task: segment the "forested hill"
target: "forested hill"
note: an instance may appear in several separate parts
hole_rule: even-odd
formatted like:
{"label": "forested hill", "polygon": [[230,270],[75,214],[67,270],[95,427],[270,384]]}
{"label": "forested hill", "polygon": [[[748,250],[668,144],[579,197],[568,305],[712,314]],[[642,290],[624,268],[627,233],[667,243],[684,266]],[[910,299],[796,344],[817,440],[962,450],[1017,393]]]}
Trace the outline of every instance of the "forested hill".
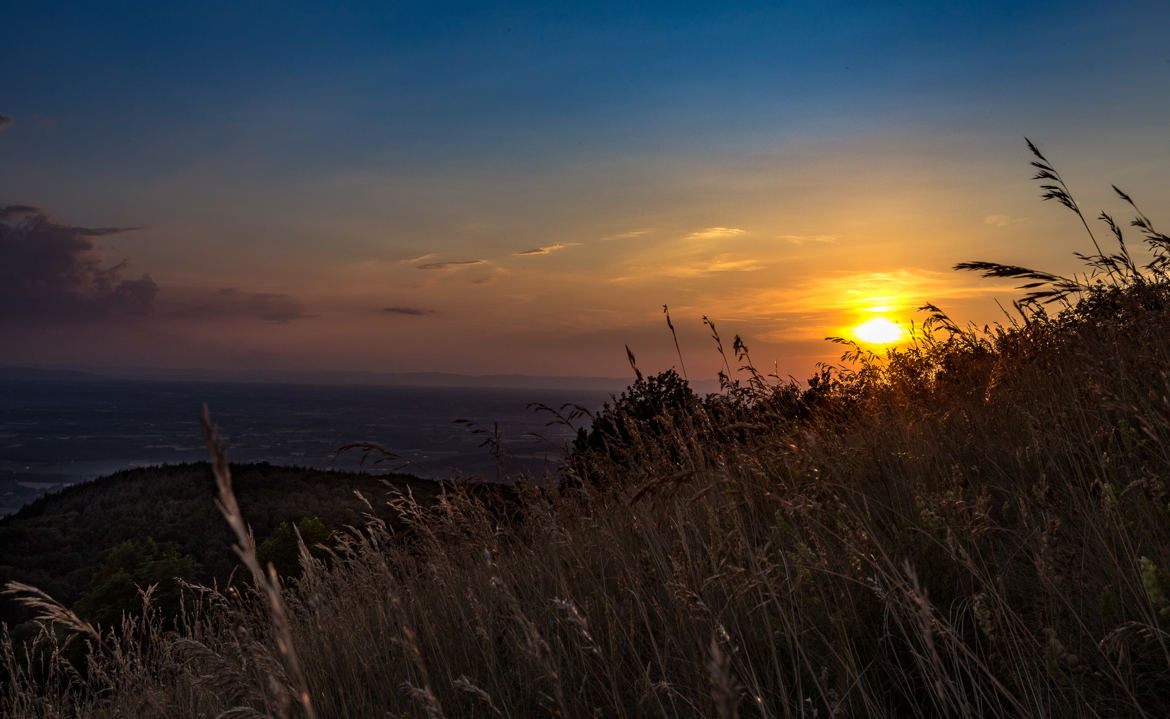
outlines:
{"label": "forested hill", "polygon": [[[45,496],[0,521],[0,584],[14,580],[39,587],[67,605],[74,605],[91,586],[95,577],[117,548],[139,556],[119,559],[139,565],[125,568],[131,578],[180,566],[195,576],[184,577],[198,582],[223,581],[236,565],[231,533],[214,505],[215,485],[208,463],[194,463],[127,470]],[[393,489],[410,490],[418,501],[427,502],[439,493],[437,482],[401,474],[377,476],[262,464],[233,465],[234,491],[259,545],[282,525],[316,517],[329,531],[363,523],[368,508],[353,494],[357,489],[388,519],[384,499]],[[0,599],[0,621],[13,625],[27,618],[27,613],[6,597]]]}

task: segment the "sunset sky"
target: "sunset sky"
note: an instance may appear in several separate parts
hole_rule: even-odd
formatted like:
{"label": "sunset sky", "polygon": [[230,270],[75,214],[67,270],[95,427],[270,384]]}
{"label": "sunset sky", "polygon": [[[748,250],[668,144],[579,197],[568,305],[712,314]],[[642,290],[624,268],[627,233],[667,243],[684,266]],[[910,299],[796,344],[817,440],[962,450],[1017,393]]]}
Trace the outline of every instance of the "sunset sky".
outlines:
{"label": "sunset sky", "polygon": [[623,345],[630,344],[644,370],[666,369],[678,361],[661,310],[669,305],[691,376],[711,377],[720,363],[701,317],[708,314],[726,337],[742,334],[758,364],[802,376],[840,349],[822,340],[878,316],[905,323],[926,300],[965,320],[994,321],[1015,292],[949,268],[957,261],[983,259],[1071,272],[1073,251],[1092,248],[1074,216],[1054,203],[1041,203],[1023,137],[1033,139],[1062,172],[1090,216],[1103,209],[1125,216],[1108,185],[1128,190],[1165,233],[1170,170],[1170,4],[1163,2],[914,2],[478,4],[381,2],[338,6],[297,2],[103,3],[6,3],[0,32],[0,237],[0,366],[412,371],[619,376],[629,373]]}

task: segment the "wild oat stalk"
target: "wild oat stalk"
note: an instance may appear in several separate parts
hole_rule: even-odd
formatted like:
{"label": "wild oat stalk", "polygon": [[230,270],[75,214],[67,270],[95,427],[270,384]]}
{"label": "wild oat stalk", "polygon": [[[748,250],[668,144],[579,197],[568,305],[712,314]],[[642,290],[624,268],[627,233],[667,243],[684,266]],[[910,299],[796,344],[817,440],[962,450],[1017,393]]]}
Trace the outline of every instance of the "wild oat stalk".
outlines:
{"label": "wild oat stalk", "polygon": [[251,574],[256,588],[267,600],[279,652],[286,669],[298,686],[298,699],[307,719],[317,719],[307,681],[295,650],[288,613],[281,594],[278,578],[274,567],[270,564],[265,572],[257,558],[255,541],[251,530],[245,522],[232,488],[230,467],[224,445],[211,421],[208,406],[204,405],[201,423],[203,436],[212,458],[212,468],[216,481],[218,495],[215,503],[234,533],[237,543],[232,547]]}
{"label": "wild oat stalk", "polygon": [[15,581],[9,581],[1,594],[14,596],[21,604],[37,611],[37,620],[43,623],[61,625],[73,631],[78,635],[87,636],[99,644],[102,642],[102,637],[94,626],[54,599],[41,589]]}
{"label": "wild oat stalk", "polygon": [[[1118,251],[1110,255],[1105,254],[1082,211],[1061,175],[1031,141],[1025,138],[1028,148],[1036,159],[1030,164],[1038,170],[1033,179],[1042,181],[1043,200],[1055,200],[1075,213],[1089,236],[1095,250],[1091,256],[1075,251],[1075,255],[1093,270],[1084,280],[1019,266],[987,261],[967,261],[954,265],[954,269],[980,272],[983,277],[1026,280],[1018,289],[1030,290],[1021,301],[1035,307],[1059,301],[1069,304],[1069,298],[1084,295],[1093,289],[1094,279],[1103,273],[1111,287],[1116,289],[1145,283],[1146,279],[1131,256],[1120,228],[1109,214],[1103,212],[1097,217],[1106,224],[1118,245]],[[1138,213],[1130,225],[1140,228],[1154,257],[1144,268],[1157,277],[1164,277],[1164,270],[1170,259],[1166,254],[1170,247],[1170,238],[1155,231],[1149,219],[1142,213],[1129,195],[1114,186],[1114,191]]]}
{"label": "wild oat stalk", "polygon": [[680,366],[684,379],[689,379],[685,366],[685,364],[679,343],[676,331],[669,314],[668,306],[664,303],[663,310],[667,325],[671,333],[679,360]]}

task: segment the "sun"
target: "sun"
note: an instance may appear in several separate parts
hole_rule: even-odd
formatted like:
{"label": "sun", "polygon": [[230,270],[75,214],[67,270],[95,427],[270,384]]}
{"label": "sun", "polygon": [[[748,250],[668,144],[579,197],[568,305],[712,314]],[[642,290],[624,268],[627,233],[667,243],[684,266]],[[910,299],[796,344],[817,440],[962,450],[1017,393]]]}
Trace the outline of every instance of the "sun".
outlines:
{"label": "sun", "polygon": [[852,328],[852,334],[863,342],[880,345],[890,344],[900,341],[906,335],[901,327],[887,318],[877,317]]}

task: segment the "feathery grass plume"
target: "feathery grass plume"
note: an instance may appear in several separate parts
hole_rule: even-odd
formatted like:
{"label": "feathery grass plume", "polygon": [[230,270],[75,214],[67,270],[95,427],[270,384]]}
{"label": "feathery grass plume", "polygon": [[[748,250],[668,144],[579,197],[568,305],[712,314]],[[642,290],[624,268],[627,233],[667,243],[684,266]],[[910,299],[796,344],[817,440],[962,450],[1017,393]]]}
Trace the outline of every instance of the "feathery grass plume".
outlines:
{"label": "feathery grass plume", "polygon": [[72,631],[74,635],[85,636],[99,644],[103,641],[101,635],[93,625],[77,616],[74,612],[66,607],[39,588],[15,581],[8,581],[0,594],[12,596],[23,605],[37,611],[36,620],[47,625],[59,625]]}
{"label": "feathery grass plume", "polygon": [[[359,459],[359,467],[365,467],[368,462],[372,466],[391,461],[398,461],[402,463],[397,469],[410,465],[410,461],[377,443],[366,441],[345,443],[335,450],[330,459],[334,462],[342,455],[348,452],[357,451],[361,453]],[[369,461],[369,457],[376,457],[373,461]]]}
{"label": "feathery grass plume", "polygon": [[1036,159],[1031,163],[1038,171],[1034,178],[1042,181],[1043,199],[1053,199],[1074,212],[1089,236],[1095,250],[1095,254],[1072,253],[1090,269],[1084,280],[1018,266],[986,261],[969,261],[956,264],[953,269],[980,272],[983,277],[1027,280],[1017,288],[1029,290],[1021,302],[1035,306],[1061,301],[1071,308],[1070,299],[1084,297],[1104,277],[1108,286],[1117,289],[1144,284],[1149,273],[1151,279],[1166,280],[1165,269],[1170,260],[1170,238],[1155,231],[1151,222],[1140,210],[1129,195],[1113,185],[1114,192],[1138,214],[1130,224],[1142,230],[1153,257],[1144,266],[1144,270],[1138,267],[1127,246],[1121,229],[1111,215],[1102,211],[1098,217],[1108,228],[1118,246],[1117,253],[1107,255],[1102,249],[1087,220],[1064,180],[1048,160],[1031,141],[1025,138],[1028,148]]}
{"label": "feathery grass plume", "polygon": [[401,638],[396,640],[405,648],[406,653],[421,679],[421,685],[416,685],[408,681],[404,682],[403,686],[412,699],[420,706],[429,719],[444,719],[445,715],[438,699],[431,688],[430,675],[419,647],[419,639],[408,623],[409,614],[403,611],[401,602],[397,594],[391,594],[391,602],[397,610],[402,619],[401,628]]}
{"label": "feathery grass plume", "polygon": [[679,359],[680,366],[684,379],[689,379],[685,366],[685,362],[681,350],[678,339],[676,330],[671,320],[667,304],[663,304],[663,310],[667,325],[671,333],[677,355]]}
{"label": "feathery grass plume", "polygon": [[316,719],[311,693],[294,646],[289,616],[281,592],[275,569],[270,564],[266,571],[260,565],[252,532],[245,522],[232,489],[231,473],[225,448],[216,428],[211,422],[209,410],[205,404],[200,422],[204,439],[212,458],[212,470],[216,481],[217,495],[215,503],[235,535],[234,551],[251,574],[255,588],[266,598],[276,636],[278,650],[296,687],[296,698],[307,719]]}
{"label": "feathery grass plume", "polygon": [[575,431],[578,427],[576,421],[584,417],[592,421],[594,414],[592,410],[575,403],[565,403],[555,408],[539,402],[530,402],[526,404],[526,409],[536,412],[542,412],[552,415],[553,419],[547,422],[546,426],[560,425]]}
{"label": "feathery grass plume", "polygon": [[710,329],[712,338],[722,361],[724,369],[718,375],[721,389],[725,389],[731,385],[733,374],[719,334],[716,328],[714,321],[704,314],[702,318],[703,323]]}
{"label": "feathery grass plume", "polygon": [[1077,215],[1089,236],[1096,251],[1096,257],[1103,257],[1103,253],[1087,221],[1064,180],[1047,159],[1030,139],[1025,138],[1025,142],[1031,152],[1037,159],[1031,162],[1032,166],[1038,170],[1032,179],[1054,184],[1041,184],[1041,189],[1045,190],[1042,196],[1044,200],[1054,199],[1071,210]]}
{"label": "feathery grass plume", "polygon": [[506,455],[503,439],[498,422],[493,422],[492,430],[487,429],[472,420],[460,418],[454,420],[454,423],[464,426],[474,435],[481,436],[482,440],[477,446],[488,449],[496,465],[496,480],[501,482],[504,478],[504,470]]}
{"label": "feathery grass plume", "polygon": [[636,379],[640,381],[642,378],[642,374],[637,366],[635,357],[632,351],[627,344],[625,348],[628,361],[635,374]]}
{"label": "feathery grass plume", "polygon": [[709,645],[710,659],[707,665],[710,681],[712,698],[716,709],[716,716],[720,719],[739,719],[738,705],[742,689],[733,675],[731,669],[731,656],[721,648],[717,635],[713,635]]}
{"label": "feathery grass plume", "polygon": [[477,686],[467,676],[463,675],[452,681],[452,686],[475,697],[483,702],[492,712],[495,716],[504,716],[500,710],[494,703],[490,695],[485,691]]}

